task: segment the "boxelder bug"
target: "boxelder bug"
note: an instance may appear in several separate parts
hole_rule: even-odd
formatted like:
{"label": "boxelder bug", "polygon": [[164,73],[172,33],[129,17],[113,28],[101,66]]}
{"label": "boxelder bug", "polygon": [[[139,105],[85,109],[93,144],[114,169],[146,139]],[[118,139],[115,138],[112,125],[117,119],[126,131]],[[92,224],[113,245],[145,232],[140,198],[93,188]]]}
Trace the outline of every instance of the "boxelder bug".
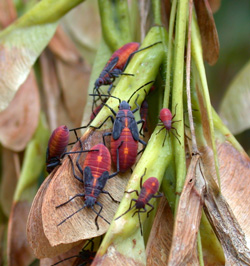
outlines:
{"label": "boxelder bug", "polygon": [[[165,127],[166,129],[166,133],[163,144],[164,147],[165,140],[168,133],[169,132],[171,131],[172,133],[178,141],[181,145],[181,143],[178,137],[177,136],[181,137],[180,136],[177,131],[175,127],[173,127],[173,123],[181,121],[182,120],[177,120],[175,121],[173,120],[176,115],[176,110],[177,104],[175,107],[175,113],[173,117],[172,114],[170,110],[166,108],[161,109],[160,113],[160,117],[161,123],[158,124],[158,126],[164,126],[156,133],[159,134]],[[176,136],[175,134],[172,130],[173,128],[176,132]]]}
{"label": "boxelder bug", "polygon": [[[84,206],[66,218],[58,224],[58,226],[62,224],[67,220],[80,211],[86,207],[92,209],[97,215],[95,219],[95,223],[98,231],[99,227],[97,221],[99,216],[109,223],[106,219],[101,216],[100,214],[103,208],[102,204],[97,201],[97,199],[100,193],[106,194],[115,202],[117,202],[111,195],[108,191],[103,190],[104,187],[108,179],[113,177],[118,174],[119,170],[119,162],[117,167],[117,171],[109,176],[109,172],[111,167],[111,160],[110,153],[106,146],[102,144],[97,144],[91,148],[85,159],[84,163],[83,168],[79,165],[80,153],[78,156],[76,161],[76,165],[78,169],[83,176],[83,179],[76,175],[72,160],[69,154],[68,156],[72,165],[73,173],[74,177],[79,181],[84,184],[84,193],[80,193],[75,195],[69,200],[55,207],[58,208],[68,203],[77,197],[83,197],[85,201]],[[95,211],[94,206],[95,205],[101,206],[99,212]],[[117,160],[119,160],[119,156],[117,156]],[[82,150],[82,144],[80,140],[81,146]]]}
{"label": "boxelder bug", "polygon": [[[128,101],[122,101],[114,96],[110,96],[119,100],[120,103],[118,112],[117,113],[111,108],[107,104],[103,104],[110,109],[114,116],[108,116],[104,121],[99,127],[95,127],[93,128],[98,129],[110,118],[114,124],[112,132],[108,132],[103,134],[103,141],[105,144],[105,137],[111,135],[111,156],[114,163],[117,164],[117,154],[119,154],[119,163],[120,171],[124,172],[132,167],[136,160],[138,148],[138,142],[142,143],[145,147],[147,145],[144,141],[139,138],[138,125],[141,122],[143,128],[144,119],[136,122],[134,114],[138,109],[139,111],[139,106],[135,100],[136,108],[137,109],[131,110],[129,103],[135,93],[147,85],[155,81],[150,81],[142,86],[133,93],[130,97]],[[140,131],[141,133],[142,127]]]}
{"label": "boxelder bug", "polygon": [[[58,127],[52,132],[52,133],[48,142],[48,145],[46,155],[46,169],[48,173],[51,173],[55,167],[61,164],[61,161],[66,154],[70,154],[86,152],[87,151],[66,152],[67,150],[67,146],[72,144],[74,143],[69,143],[69,137],[70,131],[74,130],[75,132],[75,129],[71,129],[69,130],[67,126],[63,125]],[[75,133],[75,134],[78,140],[78,138],[76,132]]]}
{"label": "boxelder bug", "polygon": [[[101,73],[99,77],[95,82],[94,86],[93,93],[98,92],[96,93],[100,94],[99,89],[102,85],[111,85],[108,89],[108,93],[109,95],[113,85],[114,80],[121,75],[124,75],[133,76],[133,74],[123,73],[131,59],[134,54],[149,48],[161,42],[157,42],[153,44],[138,50],[140,44],[136,42],[132,42],[124,45],[114,52],[105,66]],[[92,110],[93,112],[95,101],[95,96],[93,100]]]}
{"label": "boxelder bug", "polygon": [[[86,265],[90,265],[93,261],[96,254],[96,251],[94,251],[94,245],[93,238],[89,240],[88,241],[86,244],[79,253],[79,254],[72,256],[71,256],[60,261],[50,266],[54,266],[59,264],[65,261],[69,260],[73,258],[77,258],[77,260],[75,260],[73,265],[82,265],[80,266]],[[87,250],[86,249],[89,245],[90,244],[91,244],[91,248]]]}
{"label": "boxelder bug", "polygon": [[[163,194],[158,191],[159,188],[159,182],[157,178],[153,177],[148,178],[142,185],[142,180],[146,173],[146,168],[145,171],[140,180],[140,186],[141,190],[139,194],[138,191],[139,190],[125,191],[125,193],[131,193],[135,192],[138,197],[137,201],[136,199],[131,199],[130,205],[128,210],[121,215],[116,218],[115,220],[116,220],[120,218],[134,208],[137,210],[133,213],[132,218],[137,212],[140,226],[141,234],[142,236],[142,227],[140,217],[140,213],[143,213],[147,212],[147,213],[147,217],[148,217],[150,212],[154,209],[154,206],[149,203],[150,199],[153,198],[158,198],[163,196]],[[145,206],[147,205],[151,207],[151,208],[148,212],[147,211]],[[133,200],[136,204],[132,207]],[[157,193],[158,192],[158,195],[154,195]]]}

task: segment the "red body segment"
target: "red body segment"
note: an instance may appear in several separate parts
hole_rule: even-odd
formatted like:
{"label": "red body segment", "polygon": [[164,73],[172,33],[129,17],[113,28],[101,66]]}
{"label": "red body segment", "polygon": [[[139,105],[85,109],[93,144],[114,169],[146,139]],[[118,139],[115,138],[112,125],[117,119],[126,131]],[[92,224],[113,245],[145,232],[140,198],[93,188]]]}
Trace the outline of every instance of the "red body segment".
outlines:
{"label": "red body segment", "polygon": [[170,110],[166,108],[162,108],[164,109],[161,109],[160,114],[160,119],[162,122],[164,126],[167,130],[171,130],[172,126],[172,114]]}
{"label": "red body segment", "polygon": [[135,42],[131,42],[124,45],[114,52],[108,62],[105,67],[106,68],[112,60],[116,57],[120,58],[119,59],[115,67],[121,70],[123,70],[124,67],[127,61],[130,54],[138,50],[140,45],[139,43]]}
{"label": "red body segment", "polygon": [[109,150],[107,149],[105,145],[101,144],[97,144],[90,149],[93,150],[100,150],[98,151],[89,152],[86,157],[84,162],[83,169],[88,166],[89,167],[90,167],[92,175],[94,178],[98,178],[99,177],[106,171],[110,172],[111,164],[111,158]]}
{"label": "red body segment", "polygon": [[159,181],[154,177],[150,177],[143,183],[138,199],[136,203],[136,208],[139,209],[144,207],[150,200],[158,190],[159,188]]}
{"label": "red body segment", "polygon": [[97,106],[94,110],[91,115],[90,120],[93,120],[97,115],[103,107],[104,105],[104,103],[101,103],[101,104]]}
{"label": "red body segment", "polygon": [[69,130],[66,125],[61,125],[63,126],[60,126],[53,131],[48,143],[48,157],[51,158],[56,157],[60,158],[62,154],[66,151],[68,143],[69,143]]}
{"label": "red body segment", "polygon": [[117,166],[117,149],[123,140],[123,142],[119,150],[119,162],[120,170],[121,172],[125,172],[125,171],[133,166],[136,160],[137,153],[138,147],[138,141],[134,140],[134,139],[130,130],[127,126],[122,131],[120,136],[118,140],[114,140],[112,136],[111,141],[111,152],[112,160]]}

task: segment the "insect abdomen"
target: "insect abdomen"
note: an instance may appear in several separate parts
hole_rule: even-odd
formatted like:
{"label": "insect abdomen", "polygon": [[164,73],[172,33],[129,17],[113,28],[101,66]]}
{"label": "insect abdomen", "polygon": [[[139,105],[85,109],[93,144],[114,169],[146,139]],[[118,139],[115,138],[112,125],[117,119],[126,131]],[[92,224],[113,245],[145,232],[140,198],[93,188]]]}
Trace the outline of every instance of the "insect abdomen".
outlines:
{"label": "insect abdomen", "polygon": [[112,159],[116,166],[117,158],[117,149],[123,140],[123,142],[119,150],[119,160],[120,172],[124,172],[129,169],[133,166],[136,160],[137,153],[138,147],[138,142],[134,140],[130,130],[128,129],[130,128],[125,127],[122,131],[119,138],[117,140],[111,139],[111,153]]}
{"label": "insect abdomen", "polygon": [[119,59],[115,67],[121,70],[123,70],[124,67],[130,54],[138,50],[140,44],[136,42],[131,42],[124,45],[114,52],[107,64],[108,65],[115,57],[119,57]]}
{"label": "insect abdomen", "polygon": [[69,143],[69,129],[64,125],[58,127],[53,131],[48,143],[48,148],[49,152],[48,157],[51,158],[56,157],[60,158],[62,154],[66,151],[68,143]]}
{"label": "insect abdomen", "polygon": [[89,166],[91,170],[92,175],[96,178],[101,176],[103,172],[107,171],[110,172],[111,158],[109,150],[102,144],[97,144],[90,149],[93,150],[100,150],[98,151],[88,152],[88,153],[84,162],[84,164],[83,168],[86,168],[84,167]]}

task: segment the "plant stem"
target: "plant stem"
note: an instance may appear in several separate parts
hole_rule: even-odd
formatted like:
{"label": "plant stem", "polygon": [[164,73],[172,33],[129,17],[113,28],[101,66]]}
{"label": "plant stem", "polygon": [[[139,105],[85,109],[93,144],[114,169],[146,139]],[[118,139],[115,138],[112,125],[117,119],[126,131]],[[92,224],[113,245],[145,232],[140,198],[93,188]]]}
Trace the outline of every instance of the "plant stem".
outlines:
{"label": "plant stem", "polygon": [[172,102],[172,111],[177,105],[175,119],[176,121],[181,120],[174,125],[179,135],[180,144],[176,138],[173,138],[174,146],[175,163],[176,171],[176,195],[175,213],[176,213],[178,205],[180,194],[182,190],[185,181],[186,173],[186,163],[184,141],[184,132],[183,109],[183,87],[184,65],[184,56],[186,36],[186,20],[188,8],[188,0],[178,1],[177,11],[176,30],[175,37],[176,35],[175,46],[175,55],[173,69],[173,79]]}
{"label": "plant stem", "polygon": [[156,25],[160,25],[162,24],[161,21],[161,1],[159,0],[156,0],[152,1],[152,2],[154,17],[154,22]]}
{"label": "plant stem", "polygon": [[169,103],[170,87],[170,78],[172,70],[172,51],[173,33],[174,25],[176,13],[177,0],[173,0],[171,8],[170,20],[169,27],[169,38],[168,45],[167,62],[166,81],[164,96],[163,104],[163,108],[168,108]]}

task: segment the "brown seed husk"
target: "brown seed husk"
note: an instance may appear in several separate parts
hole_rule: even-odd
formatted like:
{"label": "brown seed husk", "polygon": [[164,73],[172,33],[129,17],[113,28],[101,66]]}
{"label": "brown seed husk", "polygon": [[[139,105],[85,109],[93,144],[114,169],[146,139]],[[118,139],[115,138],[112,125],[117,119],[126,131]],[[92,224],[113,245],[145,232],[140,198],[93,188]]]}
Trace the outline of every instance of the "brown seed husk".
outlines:
{"label": "brown seed husk", "polygon": [[[82,207],[84,203],[83,198],[77,198],[71,202],[57,209],[55,207],[65,202],[78,193],[84,193],[83,184],[74,178],[71,165],[69,159],[66,157],[62,164],[55,174],[45,193],[42,209],[43,228],[46,236],[52,246],[56,246],[60,244],[66,244],[98,236],[104,234],[107,230],[109,225],[101,218],[98,218],[99,230],[97,230],[94,220],[96,215],[91,209],[85,208],[75,215],[59,226],[57,225],[67,217]],[[107,183],[104,189],[110,193],[116,200],[121,200],[125,186],[128,180],[129,173],[127,174],[119,175],[107,181]],[[102,194],[98,197],[98,201],[103,205],[102,216],[109,221],[111,221],[119,204],[113,202],[107,194]],[[89,149],[97,143],[102,143],[102,135],[104,131],[99,131],[94,133],[89,129],[81,139],[82,140],[84,149]],[[78,155],[70,155],[74,163],[74,168],[76,169],[75,162]],[[78,142],[71,151],[80,150],[80,146]],[[81,155],[80,165],[82,166],[86,154]],[[95,210],[99,211],[99,207],[95,205]],[[80,175],[77,169],[76,174]],[[114,167],[111,172],[115,172]]]}
{"label": "brown seed husk", "polygon": [[40,109],[40,105],[39,92],[35,76],[32,69],[25,82],[21,85],[7,109],[6,109],[0,113],[0,140],[3,145],[8,148],[15,151],[22,151],[26,146],[32,137],[37,127],[39,118]]}
{"label": "brown seed husk", "polygon": [[172,212],[165,197],[162,197],[155,217],[148,241],[146,250],[147,256],[147,265],[167,265],[172,239],[173,230],[173,226],[174,220]]}
{"label": "brown seed husk", "polygon": [[209,4],[207,0],[194,0],[195,7],[197,15],[197,18],[200,30],[202,43],[203,52],[203,56],[206,61],[211,65],[213,65],[217,62],[219,55],[219,40],[217,31],[212,12]]}

